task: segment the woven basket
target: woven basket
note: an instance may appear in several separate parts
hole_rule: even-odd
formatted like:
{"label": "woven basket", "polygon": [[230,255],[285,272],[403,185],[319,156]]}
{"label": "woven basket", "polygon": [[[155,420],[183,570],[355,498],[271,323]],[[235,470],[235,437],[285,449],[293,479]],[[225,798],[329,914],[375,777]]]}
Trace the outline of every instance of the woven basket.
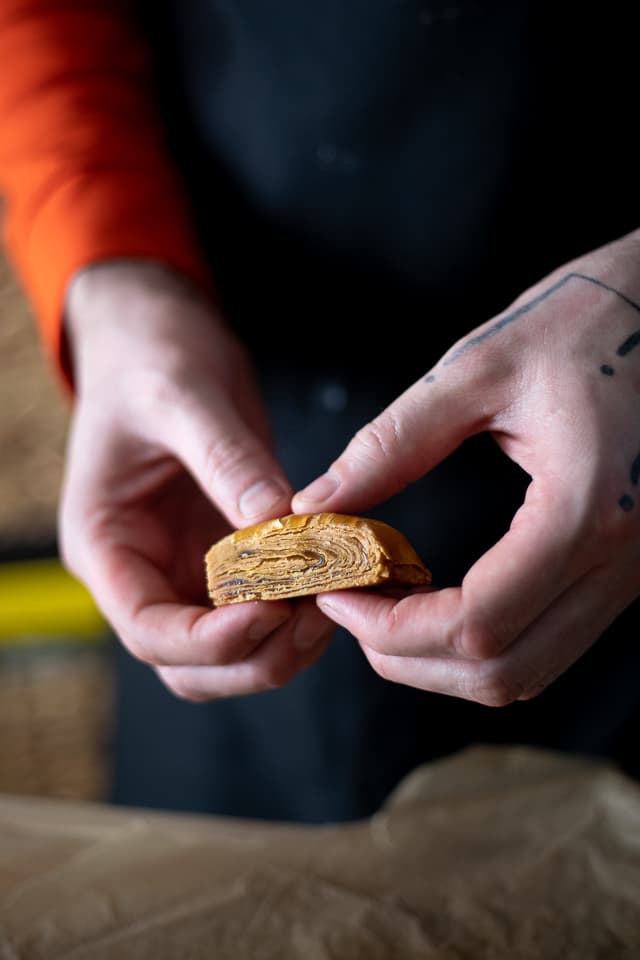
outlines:
{"label": "woven basket", "polygon": [[[112,688],[110,645],[105,627],[85,593],[63,576],[54,561],[24,565],[0,563],[0,792],[102,800],[108,786]],[[4,463],[0,475],[0,556],[3,561],[39,551],[41,544],[55,544],[57,509],[70,407],[52,363],[40,342],[31,310],[10,266],[0,249],[0,443]]]}
{"label": "woven basket", "polygon": [[110,633],[88,590],[67,572],[56,557],[44,557],[35,560],[0,564],[0,792],[65,797],[87,800],[105,800],[108,787],[109,751],[113,688]]}
{"label": "woven basket", "polygon": [[46,643],[21,643],[15,647],[5,644],[0,650],[0,792],[101,801],[107,798],[109,774],[109,747],[113,689],[108,643],[86,643],[55,641],[48,637]]}

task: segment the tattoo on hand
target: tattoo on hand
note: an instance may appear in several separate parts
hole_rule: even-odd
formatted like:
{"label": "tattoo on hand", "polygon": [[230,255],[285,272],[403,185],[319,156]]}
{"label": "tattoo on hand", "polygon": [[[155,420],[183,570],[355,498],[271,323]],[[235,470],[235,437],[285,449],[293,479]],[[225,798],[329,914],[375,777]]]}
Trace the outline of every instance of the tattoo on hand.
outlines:
{"label": "tattoo on hand", "polygon": [[[442,365],[447,366],[453,363],[475,346],[480,345],[511,324],[532,311],[571,281],[587,282],[613,294],[633,309],[636,313],[640,314],[640,304],[608,284],[594,277],[576,272],[570,272],[535,298],[502,317],[484,331],[468,339],[450,355],[444,358]],[[631,333],[616,349],[616,355],[623,358],[640,345],[640,328]],[[640,453],[638,453],[631,466],[629,478],[632,486],[637,488],[640,484]],[[625,492],[618,500],[619,507],[625,512],[631,512],[635,506],[635,498]],[[617,371],[610,363],[604,363],[598,368],[605,377],[613,377]],[[424,383],[433,383],[436,379],[436,375],[431,372],[424,377]]]}
{"label": "tattoo on hand", "polygon": [[[629,480],[634,487],[638,487],[640,480],[640,453],[638,453],[635,458],[631,466]],[[635,501],[633,497],[626,493],[618,499],[618,504],[624,512],[630,512],[635,507]]]}
{"label": "tattoo on hand", "polygon": [[[571,272],[551,286],[541,294],[511,312],[502,317],[484,331],[466,341],[452,354],[444,359],[443,365],[449,366],[470,349],[486,341],[499,332],[536,308],[571,281],[578,281],[590,283],[614,294],[640,314],[640,304],[634,301],[613,287],[598,279],[581,273]],[[640,344],[640,329],[629,336],[619,347],[616,353],[620,356],[624,356]],[[604,374],[611,376],[615,372],[612,368],[607,366],[606,370],[600,369]]]}

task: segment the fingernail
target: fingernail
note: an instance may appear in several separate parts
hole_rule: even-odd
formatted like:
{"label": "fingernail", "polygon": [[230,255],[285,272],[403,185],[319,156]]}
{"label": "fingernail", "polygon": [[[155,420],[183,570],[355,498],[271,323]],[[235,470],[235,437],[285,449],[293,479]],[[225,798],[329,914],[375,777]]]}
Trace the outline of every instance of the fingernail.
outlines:
{"label": "fingernail", "polygon": [[248,519],[259,517],[273,509],[283,498],[286,492],[284,485],[275,479],[258,481],[243,493],[239,501],[239,508],[242,514]]}
{"label": "fingernail", "polygon": [[295,500],[301,502],[320,503],[329,498],[338,489],[338,479],[332,474],[326,473],[314,481],[296,495]]}

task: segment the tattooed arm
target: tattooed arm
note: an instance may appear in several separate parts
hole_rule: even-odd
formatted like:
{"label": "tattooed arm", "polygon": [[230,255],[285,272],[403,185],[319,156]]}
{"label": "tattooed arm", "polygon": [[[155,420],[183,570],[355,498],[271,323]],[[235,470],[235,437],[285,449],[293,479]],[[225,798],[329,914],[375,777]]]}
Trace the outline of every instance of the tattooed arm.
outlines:
{"label": "tattooed arm", "polygon": [[410,387],[379,416],[360,431],[326,473],[293,499],[295,511],[327,510],[362,512],[424,475],[471,435],[490,430],[503,451],[531,476],[526,496],[507,533],[470,568],[461,586],[397,599],[355,592],[331,593],[317,599],[323,612],[355,634],[374,668],[388,679],[497,706],[536,695],[578,658],[640,592],[640,234],[638,230],[565,266],[528,291],[507,310],[456,344],[424,378]]}

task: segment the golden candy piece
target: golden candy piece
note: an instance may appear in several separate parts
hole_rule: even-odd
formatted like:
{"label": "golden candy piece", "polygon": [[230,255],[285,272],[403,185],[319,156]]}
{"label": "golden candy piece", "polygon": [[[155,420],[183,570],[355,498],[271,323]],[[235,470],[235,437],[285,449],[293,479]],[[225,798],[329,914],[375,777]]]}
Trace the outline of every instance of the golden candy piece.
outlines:
{"label": "golden candy piece", "polygon": [[257,599],[266,600],[301,596],[342,589],[380,585],[423,585],[431,583],[431,574],[403,534],[386,523],[372,519],[336,513],[319,513],[304,515],[288,515],[233,532],[212,546],[205,556],[208,590],[214,606]]}

